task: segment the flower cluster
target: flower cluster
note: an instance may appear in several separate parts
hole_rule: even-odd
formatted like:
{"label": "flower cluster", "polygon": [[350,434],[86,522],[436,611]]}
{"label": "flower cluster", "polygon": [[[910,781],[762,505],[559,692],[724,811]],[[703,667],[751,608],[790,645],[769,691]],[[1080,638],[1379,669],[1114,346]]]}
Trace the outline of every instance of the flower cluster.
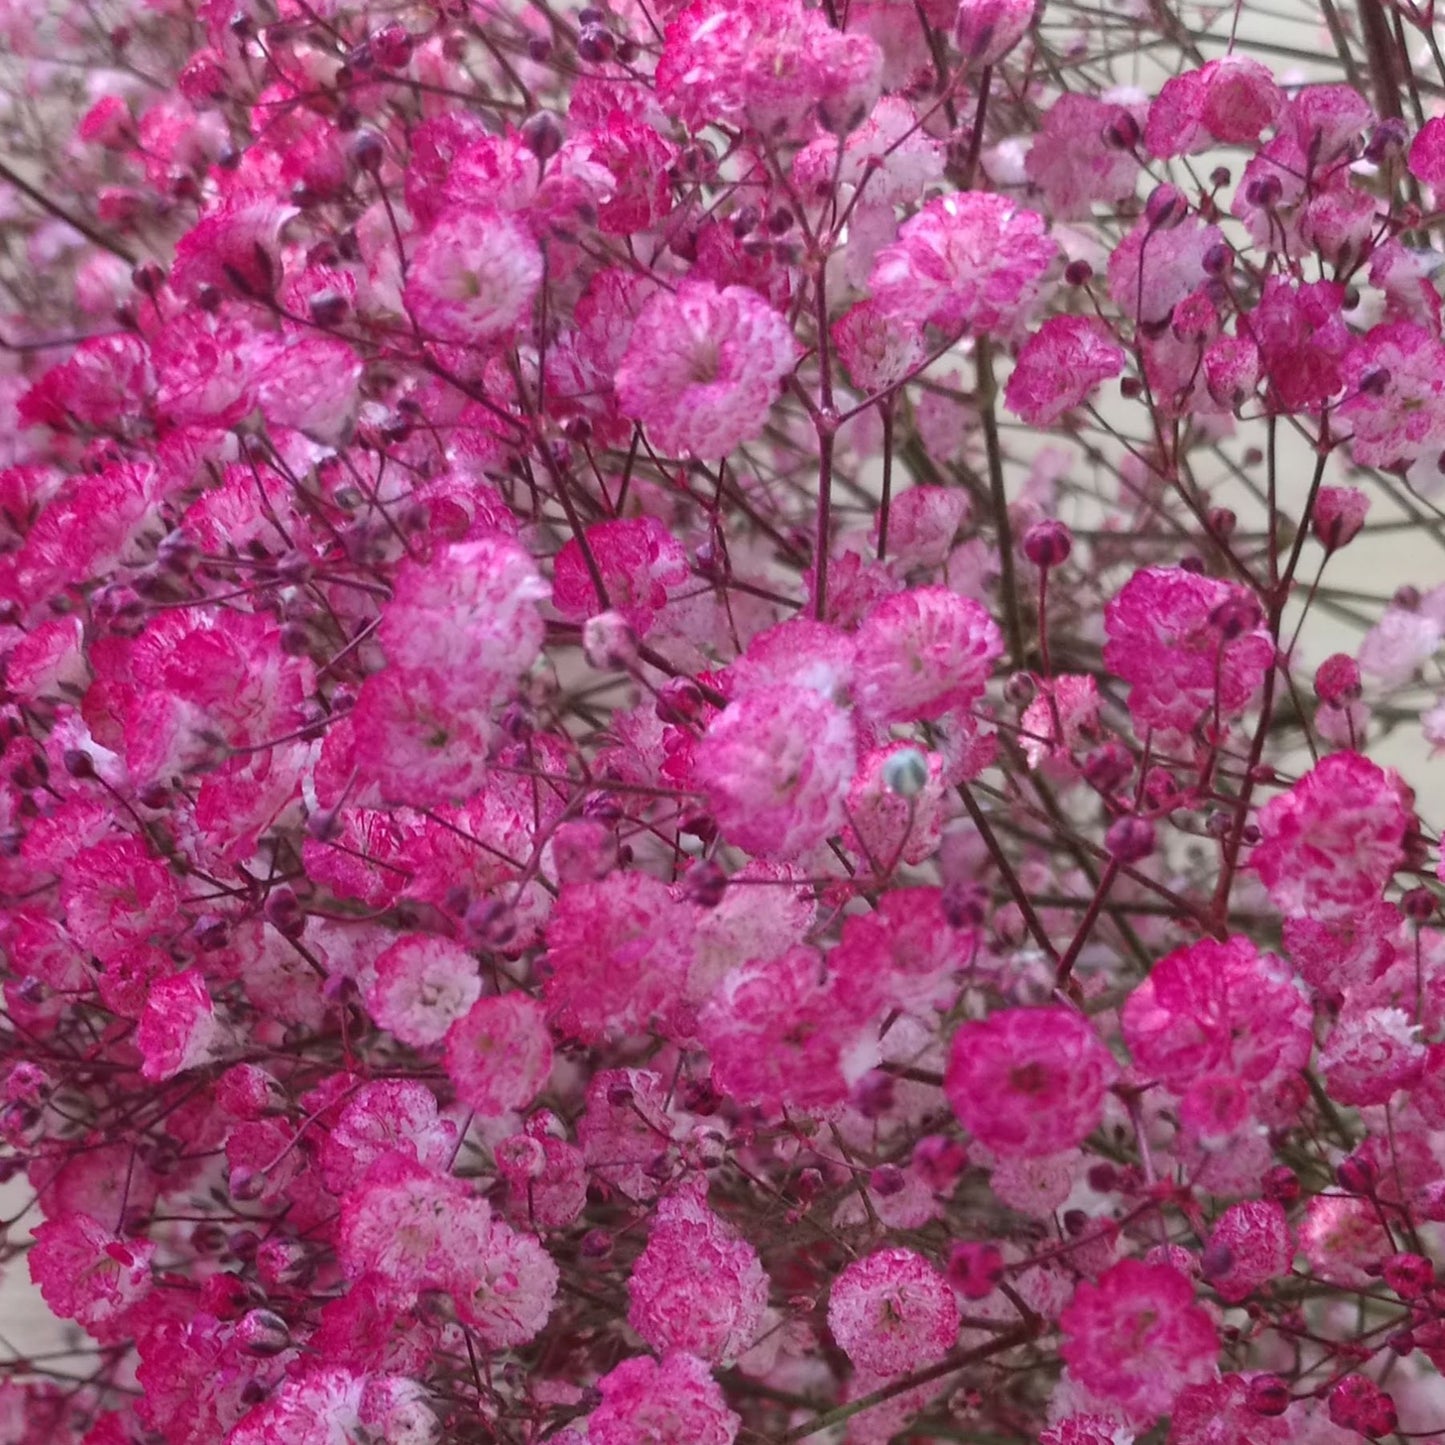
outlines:
{"label": "flower cluster", "polygon": [[1318,1445],[1445,1434],[1445,878],[1426,752],[1445,750],[1445,587],[1412,547],[1445,539],[1445,120],[1433,5],[1357,0],[1324,10],[1319,45],[1252,47],[1256,7],[1076,6],[1027,0],[608,0],[604,3],[116,0],[31,8],[0,4],[0,593],[0,1181],[13,1199],[0,1264],[65,1331],[0,1351],[0,1440],[22,1445],[736,1445],[817,1438],[1077,1445]]}

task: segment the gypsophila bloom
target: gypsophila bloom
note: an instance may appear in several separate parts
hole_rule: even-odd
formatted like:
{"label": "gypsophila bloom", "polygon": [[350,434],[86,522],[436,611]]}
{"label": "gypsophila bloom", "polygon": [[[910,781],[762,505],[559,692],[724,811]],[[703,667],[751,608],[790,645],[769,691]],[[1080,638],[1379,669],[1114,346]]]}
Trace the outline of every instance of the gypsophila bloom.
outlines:
{"label": "gypsophila bloom", "polygon": [[1080,1143],[1100,1122],[1105,1094],[1118,1072],[1112,1056],[1083,1017],[1063,1008],[1007,1010],[961,1026],[953,1037],[944,1087],[949,1102],[961,1122],[988,1148],[1004,1157],[1034,1157],[1056,1153]]}
{"label": "gypsophila bloom", "polygon": [[1293,1250],[1291,1232],[1282,1206],[1272,1201],[1249,1201],[1232,1206],[1224,1212],[1211,1233],[1203,1259],[1206,1278],[1221,1298],[1230,1303],[1239,1303],[1270,1282],[1288,1273]]}
{"label": "gypsophila bloom", "polygon": [[1419,1079],[1426,1065],[1427,1050],[1419,1035],[1419,1029],[1401,1008],[1346,1009],[1337,1019],[1320,1054],[1319,1064],[1328,1093],[1336,1102],[1351,1106],[1387,1104],[1400,1089],[1412,1087]]}
{"label": "gypsophila bloom", "polygon": [[1065,412],[1085,401],[1098,384],[1122,373],[1126,354],[1097,319],[1081,317],[1054,317],[1047,320],[1026,342],[1005,388],[1005,400],[1010,409],[1031,425],[1046,426],[1056,422]]}
{"label": "gypsophila bloom", "polygon": [[50,1308],[61,1318],[71,1319],[102,1341],[123,1337],[124,1318],[128,1310],[140,1303],[152,1289],[151,1266],[156,1246],[142,1241],[124,1241],[88,1215],[76,1213],[45,1221],[34,1230],[35,1244],[29,1255],[30,1275]]}
{"label": "gypsophila bloom", "polygon": [[705,792],[712,813],[726,840],[763,858],[785,861],[800,857],[821,843],[843,823],[845,791],[856,766],[855,730],[850,715],[810,688],[782,685],[757,688],[727,707],[710,725],[694,756],[694,773]]}
{"label": "gypsophila bloom", "polygon": [[467,1013],[452,1023],[445,1037],[445,1064],[460,1099],[484,1118],[527,1107],[541,1090],[552,1067],[553,1051],[542,1006],[521,993],[510,993],[499,997],[477,998]]}
{"label": "gypsophila bloom", "polygon": [[481,343],[504,337],[526,321],[544,272],[541,253],[528,231],[514,217],[498,211],[468,208],[443,216],[422,239],[411,256],[405,288],[406,306],[423,333],[452,343]]}
{"label": "gypsophila bloom", "polygon": [[1167,1412],[1184,1387],[1204,1382],[1214,1370],[1219,1344],[1216,1330],[1207,1313],[1195,1302],[1189,1281],[1174,1268],[1126,1259],[1111,1267],[1096,1282],[1081,1282],[1061,1317],[1062,1353],[1071,1373],[1099,1398],[1119,1406],[1144,1424]]}
{"label": "gypsophila bloom", "polygon": [[665,1018],[682,990],[693,921],[660,881],[635,873],[617,873],[597,882],[576,883],[563,890],[548,924],[547,980],[545,996],[550,1020],[562,1035],[591,1042],[638,1032],[654,1019]]}
{"label": "gypsophila bloom", "polygon": [[798,348],[784,319],[755,292],[739,285],[720,288],[704,282],[687,282],[675,293],[658,293],[638,318],[615,378],[618,400],[623,412],[644,424],[655,446],[664,453],[717,460],[762,432],[780,385],[797,360]]}
{"label": "gypsophila bloom", "polygon": [[768,1279],[752,1246],[737,1237],[708,1207],[704,1191],[680,1190],[660,1202],[644,1250],[634,1266],[628,1284],[630,1302],[627,1321],[660,1356],[679,1349],[713,1364],[729,1365],[754,1342],[767,1305]]}
{"label": "gypsophila bloom", "polygon": [[626,1359],[598,1382],[603,1402],[589,1417],[587,1438],[591,1445],[636,1445],[641,1440],[653,1445],[732,1445],[738,1431],[739,1417],[728,1409],[723,1395],[704,1362],[689,1354],[673,1351],[658,1361],[648,1358]]}
{"label": "gypsophila bloom", "polygon": [[842,1103],[853,1075],[867,1066],[853,1059],[861,1041],[862,1012],[827,973],[822,957],[810,948],[798,946],[773,959],[753,961],[730,972],[703,1008],[698,1019],[699,1035],[712,1060],[714,1083],[740,1104],[751,1104],[774,1116],[786,1108],[814,1110]]}
{"label": "gypsophila bloom", "polygon": [[43,1317],[0,1351],[0,1442],[34,1445],[716,1445],[820,1438],[856,1445],[960,1435],[1027,1445],[1306,1445],[1440,1434],[1445,1341],[1445,864],[1426,752],[1445,750],[1445,591],[1421,557],[1445,532],[1445,363],[1438,241],[1445,163],[1430,4],[1360,0],[1287,56],[1250,6],[1204,21],[1180,0],[1065,15],[1031,0],[727,0],[408,7],[127,0],[54,8],[1,0],[0,196],[0,1182],[18,1201],[0,1263],[24,1255]]}
{"label": "gypsophila bloom", "polygon": [[834,1337],[856,1367],[885,1377],[901,1374],[942,1357],[953,1346],[959,1330],[959,1312],[952,1291],[941,1273],[924,1258],[908,1249],[881,1250],[849,1265],[835,1281],[829,1300],[828,1323]]}
{"label": "gypsophila bloom", "polygon": [[1155,964],[1148,977],[1129,995],[1121,1014],[1124,1038],[1138,1066],[1182,1092],[1203,1075],[1227,1074],[1255,1086],[1305,1066],[1311,1045],[1309,1004],[1280,959],[1260,952],[1249,938],[1237,935],[1223,942],[1207,939],[1173,952]]}
{"label": "gypsophila bloom", "polygon": [[445,938],[417,935],[399,940],[375,961],[375,981],[367,995],[367,1003],[376,1019],[406,1042],[419,1046],[440,1042],[454,1023],[464,1015],[480,997],[481,981],[476,958]]}
{"label": "gypsophila bloom", "polygon": [[1107,1415],[1091,1413],[1069,1415],[1041,1433],[1038,1445],[1133,1445],[1135,1434],[1127,1425]]}
{"label": "gypsophila bloom", "polygon": [[824,123],[848,122],[867,113],[877,95],[881,57],[876,45],[863,34],[842,34],[796,0],[746,0],[740,4],[722,4],[717,0],[696,0],[669,23],[658,69],[658,93],[669,111],[693,126],[715,123],[750,126],[769,138],[798,131],[809,112],[817,108]]}
{"label": "gypsophila bloom", "polygon": [[855,656],[855,694],[860,710],[873,721],[897,721],[935,718],[952,709],[967,706],[981,697],[995,662],[1004,652],[1003,638],[995,622],[978,603],[942,587],[922,587],[886,598],[871,610],[858,632]]}
{"label": "gypsophila bloom", "polygon": [[874,303],[885,312],[951,333],[1010,330],[1032,305],[1056,253],[1042,217],[997,194],[973,191],[933,200],[900,228],[898,240],[880,251],[868,280]]}
{"label": "gypsophila bloom", "polygon": [[1141,736],[1151,728],[1186,734],[1205,716],[1227,723],[1239,717],[1256,697],[1272,660],[1273,644],[1260,626],[1260,611],[1252,596],[1234,584],[1177,569],[1153,568],[1138,572],[1106,608],[1107,643],[1104,654],[1109,669],[1130,684],[1129,707]]}
{"label": "gypsophila bloom", "polygon": [[1357,753],[1343,752],[1326,757],[1289,790],[1274,797],[1261,809],[1257,820],[1262,837],[1250,856],[1249,866],[1258,873],[1273,902],[1284,914],[1332,918],[1375,903],[1401,860],[1408,815],[1393,776]]}

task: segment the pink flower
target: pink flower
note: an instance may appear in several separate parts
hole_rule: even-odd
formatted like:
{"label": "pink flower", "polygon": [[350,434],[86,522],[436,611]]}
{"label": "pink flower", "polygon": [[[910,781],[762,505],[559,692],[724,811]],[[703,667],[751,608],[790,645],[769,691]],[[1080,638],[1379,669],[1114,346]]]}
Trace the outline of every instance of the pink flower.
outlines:
{"label": "pink flower", "polygon": [[361,1086],[336,1117],[320,1151],[320,1166],[327,1189],[341,1198],[386,1154],[395,1153],[415,1160],[431,1172],[443,1173],[456,1153],[457,1124],[439,1117],[436,1098],[428,1087],[413,1080],[380,1080]]}
{"label": "pink flower", "polygon": [[450,1028],[445,1039],[445,1064],[460,1101],[485,1119],[528,1107],[545,1085],[552,1066],[553,1050],[542,1007],[522,992],[480,998]]}
{"label": "pink flower", "polygon": [[367,993],[367,1005],[376,1021],[406,1043],[421,1048],[441,1041],[481,996],[480,970],[477,958],[446,938],[420,934],[398,940],[375,961],[375,980]]}
{"label": "pink flower", "polygon": [[796,0],[695,0],[668,24],[657,72],[657,95],[668,112],[696,130],[710,123],[749,127],[771,141],[803,130],[806,117],[816,109],[825,124],[846,127],[867,115],[877,97],[882,57],[875,43],[862,33],[840,33],[827,23],[821,12],[809,10]]}
{"label": "pink flower", "polygon": [[457,1179],[437,1174],[399,1153],[385,1154],[345,1199],[336,1236],[337,1258],[343,1275],[352,1281],[373,1273],[381,1276],[404,1297],[444,1278],[465,1240],[469,1252],[475,1248],[473,1237],[485,1231],[491,1218],[489,1205]]}
{"label": "pink flower", "polygon": [[1355,1107],[1388,1104],[1397,1092],[1418,1082],[1426,1066],[1428,1049],[1419,1037],[1420,1030],[1402,1009],[1391,1007],[1347,1008],[1336,1021],[1318,1060],[1327,1091],[1337,1103]]}
{"label": "pink flower", "polygon": [[263,192],[234,198],[193,226],[179,242],[170,280],[177,293],[193,299],[204,287],[253,299],[272,295],[281,279],[280,234],[285,224],[300,213],[296,207],[283,204]]}
{"label": "pink flower", "polygon": [[840,1104],[847,1095],[848,1081],[844,1076],[845,1055],[857,1043],[862,1021],[850,1010],[825,970],[822,957],[812,948],[797,946],[773,959],[749,962],[729,973],[699,1014],[698,1033],[712,1060],[715,1085],[740,1104],[753,1104],[774,1118],[785,1109],[808,1112]]}
{"label": "pink flower", "polygon": [[932,324],[945,333],[1009,331],[1022,319],[1040,293],[1044,276],[1057,254],[1042,217],[993,192],[969,191],[931,200],[901,227],[897,241],[879,251],[868,283],[875,303],[884,311],[919,324]]}
{"label": "pink flower", "polygon": [[578,1123],[578,1138],[591,1173],[632,1201],[650,1198],[658,1193],[658,1184],[647,1171],[661,1154],[665,1157],[672,1134],[672,1121],[668,1114],[669,1091],[658,1073],[638,1069],[604,1069],[594,1073],[587,1087],[585,1112]]}
{"label": "pink flower", "polygon": [[970,706],[982,696],[996,660],[1003,655],[1004,645],[998,626],[979,603],[940,586],[919,587],[883,599],[871,609],[858,632],[855,659],[855,692],[860,712],[874,722],[932,720],[949,711]]}
{"label": "pink flower", "polygon": [[1129,707],[1140,735],[1156,730],[1187,734],[1204,718],[1229,723],[1242,715],[1258,692],[1274,655],[1274,644],[1263,627],[1257,601],[1240,585],[1175,568],[1149,568],[1136,573],[1106,608],[1104,664],[1115,676],[1130,684]]}
{"label": "pink flower", "polygon": [[754,1342],[767,1305],[769,1282],[753,1247],[740,1238],[707,1207],[705,1189],[680,1191],[661,1200],[644,1250],[634,1266],[627,1286],[631,1300],[627,1322],[658,1355],[682,1350],[714,1365],[730,1365]]}
{"label": "pink flower", "polygon": [[410,254],[404,293],[408,310],[422,332],[445,342],[476,345],[508,337],[527,320],[544,274],[542,255],[528,230],[512,215],[479,207],[450,211],[438,220]]}
{"label": "pink flower", "polygon": [[603,1401],[587,1420],[587,1438],[591,1445],[635,1445],[644,1440],[650,1445],[733,1445],[741,1421],[727,1406],[723,1394],[704,1362],[689,1354],[673,1351],[658,1361],[644,1356],[625,1360],[597,1382]]}
{"label": "pink flower", "polygon": [[1366,908],[1321,920],[1299,915],[1285,919],[1283,927],[1284,943],[1291,960],[1311,986],[1337,996],[1375,980],[1389,967],[1397,955],[1393,939],[1399,928],[1402,916],[1394,905],[1382,902]]}
{"label": "pink flower", "polygon": [[1408,166],[1411,173],[1423,183],[1438,191],[1445,185],[1445,119],[1433,117],[1427,120],[1412,140],[1408,154]]}
{"label": "pink flower", "polygon": [[1259,875],[1274,904],[1287,915],[1332,918],[1374,905],[1402,860],[1402,847],[1409,819],[1396,777],[1355,752],[1340,752],[1324,758],[1291,789],[1272,798],[1259,812],[1257,823],[1262,836],[1250,855],[1249,866]]}
{"label": "pink flower", "polygon": [[834,322],[831,334],[838,355],[855,385],[866,392],[884,392],[901,384],[924,362],[927,354],[921,330],[910,318],[897,314],[874,298],[855,305]]}
{"label": "pink flower", "polygon": [[1282,1206],[1272,1201],[1250,1201],[1228,1207],[1215,1225],[1203,1257],[1204,1274],[1210,1285],[1228,1303],[1237,1304],[1289,1272],[1293,1251],[1292,1235]]}
{"label": "pink flower", "polygon": [[1374,326],[1345,356],[1344,371],[1350,391],[1339,407],[1339,415],[1352,425],[1351,451],[1357,464],[1389,467],[1410,463],[1425,454],[1439,452],[1445,445],[1445,345],[1423,327],[1405,321]]}
{"label": "pink flower", "polygon": [[1310,1199],[1299,1227],[1300,1248],[1312,1273],[1326,1281],[1350,1287],[1367,1288],[1372,1281],[1371,1266],[1378,1266],[1394,1252],[1394,1245],[1374,1206],[1366,1199],[1322,1194]]}
{"label": "pink flower", "polygon": [[755,292],[743,286],[718,287],[708,282],[688,281],[675,292],[657,292],[640,313],[614,380],[621,409],[645,425],[653,445],[662,452],[717,461],[762,432],[782,380],[792,370],[801,352],[784,318]]}
{"label": "pink flower", "polygon": [[451,678],[430,672],[412,673],[389,666],[365,680],[348,720],[353,730],[357,770],[362,778],[374,782],[383,800],[420,806],[439,806],[454,803],[475,791],[487,776],[487,758],[494,730],[488,717],[451,694]]}
{"label": "pink flower", "polygon": [[839,985],[861,1013],[889,1006],[928,1016],[930,1010],[951,1004],[957,990],[957,974],[968,965],[979,943],[974,929],[955,927],[944,907],[944,893],[937,888],[899,887],[884,893],[875,912],[850,916],[844,920],[842,938],[829,955],[829,963],[838,975]]}
{"label": "pink flower", "polygon": [[1097,682],[1091,675],[1059,674],[1045,682],[1020,719],[1020,745],[1031,766],[1036,768],[1047,762],[1068,764],[1071,757],[1085,750],[1098,740],[1100,700]]}
{"label": "pink flower", "polygon": [[956,1344],[960,1312],[952,1290],[940,1271],[920,1255],[907,1248],[891,1248],[878,1251],[849,1265],[834,1281],[828,1305],[828,1325],[834,1337],[856,1367],[881,1376],[897,1376],[940,1359]]}
{"label": "pink flower", "polygon": [[1166,81],[1150,107],[1144,140],[1150,153],[1159,158],[1198,153],[1216,142],[1247,145],[1256,143],[1262,129],[1276,121],[1284,106],[1284,97],[1266,67],[1244,55],[1228,55]]}
{"label": "pink flower", "polygon": [[1050,317],[1026,342],[1005,388],[1005,400],[1010,409],[1032,426],[1050,426],[1069,410],[1083,403],[1098,384],[1122,373],[1126,358],[1123,348],[1113,340],[1104,324],[1093,317]]}
{"label": "pink flower", "polygon": [[1107,270],[1108,290],[1117,307],[1139,322],[1160,322],[1166,320],[1179,302],[1202,287],[1206,281],[1205,258],[1224,242],[1221,231],[1191,215],[1169,230],[1153,225],[1147,217],[1141,218],[1110,254]]}
{"label": "pink flower", "polygon": [[693,773],[726,840],[760,858],[785,861],[803,856],[840,829],[844,820],[844,798],[856,765],[855,732],[850,715],[811,688],[777,684],[750,691],[715,717],[695,751]]}
{"label": "pink flower", "polygon": [[1079,1144],[1101,1121],[1105,1095],[1119,1072],[1111,1055],[1087,1021],[1074,1011],[1058,1007],[1038,1009],[1018,1008],[995,1013],[983,1020],[964,1023],[954,1034],[943,1089],[957,1117],[982,1145],[1005,1158],[1052,1155]]}
{"label": "pink flower", "polygon": [[960,0],[954,27],[955,42],[962,55],[973,69],[996,64],[1015,48],[1033,23],[1036,7],[1034,0]]}
{"label": "pink flower", "polygon": [[1049,107],[1025,160],[1026,175],[1043,193],[1049,214],[1058,221],[1088,218],[1096,201],[1113,204],[1134,198],[1141,166],[1132,150],[1114,140],[1136,135],[1143,118],[1142,104],[1066,91]]}
{"label": "pink flower", "polygon": [[[1181,1392],[1171,1411],[1169,1445],[1220,1445],[1224,1441],[1248,1441],[1250,1445],[1289,1445],[1298,1439],[1295,1420],[1264,1415],[1255,1406],[1259,1398],[1257,1380],[1269,1381],[1267,1376],[1246,1376],[1230,1373],[1217,1380],[1189,1386]],[[1290,1391],[1284,1391],[1287,1404]]]}
{"label": "pink flower", "polygon": [[148,1080],[166,1079],[211,1061],[224,1034],[203,976],[198,970],[190,970],[157,981],[150,986],[137,1033],[137,1044],[143,1056],[142,1073]]}
{"label": "pink flower", "polygon": [[385,1439],[393,1445],[434,1445],[442,1428],[425,1389],[414,1380],[403,1376],[368,1375],[337,1366],[323,1365],[281,1382],[272,1397],[253,1409],[227,1437],[228,1445],[329,1445],[338,1440]]}
{"label": "pink flower", "polygon": [[1235,936],[1222,943],[1209,938],[1167,954],[1129,996],[1121,1013],[1124,1038],[1138,1066],[1172,1087],[1183,1090],[1202,1075],[1227,1072],[1257,1087],[1306,1065],[1311,1047],[1310,1006],[1286,967],[1275,955],[1261,954],[1250,938]]}
{"label": "pink flower", "polygon": [[1118,1420],[1105,1414],[1070,1414],[1040,1434],[1039,1445],[1133,1445],[1135,1437],[1134,1432]]}
{"label": "pink flower", "polygon": [[511,1350],[531,1342],[544,1329],[552,1311],[559,1282],[559,1269],[539,1240],[500,1221],[472,1210],[446,1231],[451,1245],[439,1279],[454,1301],[459,1319],[475,1331],[480,1342],[491,1350]]}
{"label": "pink flower", "polygon": [[[655,517],[646,516],[599,523],[587,529],[585,542],[606,589],[608,607],[622,615],[639,638],[647,635],[671,594],[685,588],[692,576],[684,548]],[[553,602],[561,616],[578,623],[603,612],[580,542],[574,537],[565,543],[554,561]]]}
{"label": "pink flower", "polygon": [[34,1229],[34,1246],[29,1253],[29,1273],[49,1308],[59,1317],[73,1320],[103,1342],[125,1337],[124,1315],[152,1290],[151,1265],[156,1245],[144,1240],[119,1238],[90,1216],[74,1212],[42,1223]]}
{"label": "pink flower", "polygon": [[397,568],[394,594],[382,613],[378,634],[389,661],[397,667],[434,674],[454,697],[488,704],[503,698],[540,654],[545,629],[537,604],[551,592],[527,552],[510,537],[486,535],[438,549],[424,561],[408,560]]}
{"label": "pink flower", "polygon": [[[880,869],[886,870],[897,863],[918,864],[934,854],[939,844],[944,818],[943,758],[937,753],[924,754],[906,743],[900,742],[865,755],[848,793],[845,843],[863,853]],[[900,778],[906,779],[908,787],[899,787]]]}
{"label": "pink flower", "polygon": [[1217,1333],[1207,1313],[1194,1300],[1192,1287],[1182,1274],[1166,1265],[1150,1265],[1128,1258],[1109,1268],[1096,1282],[1081,1282],[1059,1320],[1063,1334],[1061,1352],[1071,1374],[1097,1397],[1120,1406],[1143,1423],[1167,1413],[1184,1387],[1205,1382],[1214,1372],[1219,1345]]}
{"label": "pink flower", "polygon": [[548,920],[545,997],[551,1022],[565,1037],[591,1042],[626,1037],[665,1022],[679,999],[686,975],[693,920],[663,883],[642,873],[618,873],[599,881],[573,884],[563,889]]}

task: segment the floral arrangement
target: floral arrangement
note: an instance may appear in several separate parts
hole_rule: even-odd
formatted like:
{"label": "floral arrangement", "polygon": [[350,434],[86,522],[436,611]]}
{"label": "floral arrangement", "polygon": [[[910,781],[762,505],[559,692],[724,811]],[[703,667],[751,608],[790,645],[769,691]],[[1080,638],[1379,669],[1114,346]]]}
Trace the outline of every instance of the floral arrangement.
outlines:
{"label": "floral arrangement", "polygon": [[992,1445],[1326,1445],[1445,1436],[1445,949],[1437,832],[1390,759],[1445,748],[1443,572],[1362,585],[1348,559],[1390,535],[1445,542],[1444,63],[1431,0],[1321,2],[1310,46],[1250,41],[1253,5],[985,0],[620,0],[571,10],[543,0],[109,0],[41,7],[4,0],[7,101],[0,118],[0,1170],[17,1204],[0,1254],[73,1330],[59,1353],[10,1337],[0,1367],[0,1439],[9,1445],[741,1445],[963,1441]]}

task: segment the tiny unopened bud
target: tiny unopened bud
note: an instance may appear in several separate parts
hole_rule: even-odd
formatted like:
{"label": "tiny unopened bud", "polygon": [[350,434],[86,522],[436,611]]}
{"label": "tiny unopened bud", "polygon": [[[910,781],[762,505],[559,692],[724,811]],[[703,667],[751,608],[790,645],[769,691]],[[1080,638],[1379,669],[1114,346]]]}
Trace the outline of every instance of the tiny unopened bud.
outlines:
{"label": "tiny unopened bud", "polygon": [[67,749],[63,754],[63,765],[68,775],[74,779],[81,780],[93,778],[96,774],[94,762],[90,754],[82,749]]}
{"label": "tiny unopened bud", "polygon": [[239,1165],[229,1170],[228,1185],[229,1193],[234,1200],[241,1203],[253,1202],[261,1197],[265,1189],[266,1180],[263,1172],[244,1165]]}
{"label": "tiny unopened bud", "polygon": [[1105,132],[1105,138],[1108,144],[1120,150],[1131,151],[1138,145],[1141,135],[1140,125],[1133,115],[1126,111],[1121,111],[1109,124]]}
{"label": "tiny unopened bud", "polygon": [[893,1077],[879,1070],[870,1070],[861,1077],[853,1087],[852,1102],[862,1116],[869,1119],[880,1119],[893,1108],[896,1100],[896,1086]]}
{"label": "tiny unopened bud", "polygon": [[347,147],[347,153],[350,160],[359,170],[373,174],[380,170],[385,157],[385,145],[380,135],[373,130],[360,130],[350,140]]}
{"label": "tiny unopened bud", "polygon": [[1036,567],[1047,570],[1058,566],[1067,560],[1072,550],[1072,536],[1066,524],[1054,519],[1045,519],[1031,526],[1025,534],[1023,541],[1024,554]]}
{"label": "tiny unopened bud", "polygon": [[616,54],[617,40],[605,26],[599,24],[583,25],[579,33],[577,48],[578,57],[589,63],[602,64],[611,61]]}
{"label": "tiny unopened bud", "polygon": [[584,655],[589,665],[598,671],[615,671],[628,669],[636,662],[638,654],[637,638],[631,625],[619,611],[607,611],[588,618],[583,626],[582,641]]}
{"label": "tiny unopened bud", "polygon": [[515,940],[518,929],[516,910],[506,900],[495,898],[483,898],[475,901],[467,908],[463,922],[469,941],[476,946],[489,951],[498,951],[504,949]]}
{"label": "tiny unopened bud", "polygon": [[728,878],[721,866],[711,859],[703,859],[693,865],[682,878],[682,889],[687,900],[700,907],[707,909],[715,908],[721,903],[728,886]]}
{"label": "tiny unopened bud", "polygon": [[1336,1181],[1346,1193],[1364,1196],[1372,1195],[1378,1180],[1378,1169],[1372,1161],[1361,1155],[1356,1154],[1346,1157],[1336,1168]]}
{"label": "tiny unopened bud", "polygon": [[1257,628],[1262,620],[1258,603],[1252,598],[1229,599],[1214,608],[1210,615],[1210,622],[1222,635],[1225,641],[1232,641]]}
{"label": "tiny unopened bud", "polygon": [[893,1197],[903,1192],[907,1184],[906,1175],[894,1164],[884,1164],[873,1169],[869,1176],[869,1189],[875,1195],[881,1198]]}
{"label": "tiny unopened bud", "polygon": [[540,162],[545,162],[560,151],[565,141],[565,134],[561,121],[551,111],[541,110],[531,115],[522,126],[520,133],[522,141]]}
{"label": "tiny unopened bud", "polygon": [[1105,836],[1104,845],[1107,852],[1120,863],[1127,864],[1137,862],[1147,857],[1154,851],[1156,839],[1154,825],[1147,819],[1133,815],[1127,815],[1116,820],[1109,828]]}
{"label": "tiny unopened bud", "polygon": [[289,1329],[284,1320],[272,1310],[256,1309],[250,1311],[236,1323],[235,1338],[239,1347],[248,1354],[262,1358],[275,1357],[291,1347],[291,1339]]}
{"label": "tiny unopened bud", "polygon": [[1011,674],[1005,683],[1003,691],[1005,700],[1012,706],[1025,707],[1032,702],[1038,691],[1037,684],[1030,673],[1020,671]]}
{"label": "tiny unopened bud", "polygon": [[1145,204],[1145,218],[1150,230],[1166,229],[1178,224],[1184,219],[1188,211],[1188,203],[1182,192],[1169,183],[1161,183],[1152,191]]}
{"label": "tiny unopened bud", "polygon": [[891,754],[884,762],[882,769],[882,781],[886,790],[900,797],[911,798],[918,796],[926,787],[929,777],[928,759],[919,749],[908,747]]}
{"label": "tiny unopened bud", "polygon": [[1290,1390],[1285,1380],[1274,1374],[1256,1375],[1249,1380],[1246,1389],[1246,1402],[1251,1412],[1264,1417],[1277,1417],[1287,1412],[1292,1402]]}
{"label": "tiny unopened bud", "polygon": [[1302,1188],[1298,1175],[1287,1166],[1279,1165],[1267,1170],[1263,1180],[1263,1191],[1265,1198],[1283,1205],[1287,1208],[1297,1202],[1301,1195]]}
{"label": "tiny unopened bud", "polygon": [[306,925],[305,911],[295,893],[290,888],[278,887],[272,889],[267,895],[264,911],[265,919],[284,936],[293,939],[298,938],[304,933]]}

